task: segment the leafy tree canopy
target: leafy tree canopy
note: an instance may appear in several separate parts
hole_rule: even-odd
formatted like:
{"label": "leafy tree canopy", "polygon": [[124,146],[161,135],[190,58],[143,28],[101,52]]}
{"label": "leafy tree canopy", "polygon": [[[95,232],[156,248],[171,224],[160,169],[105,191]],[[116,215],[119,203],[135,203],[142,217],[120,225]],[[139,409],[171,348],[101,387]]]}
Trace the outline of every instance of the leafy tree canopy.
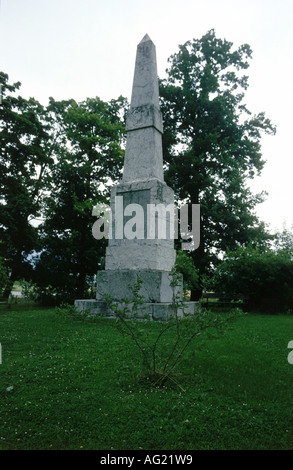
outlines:
{"label": "leafy tree canopy", "polygon": [[246,74],[252,54],[251,48],[245,44],[234,50],[232,43],[216,37],[213,29],[200,39],[189,41],[179,47],[179,51],[170,57],[167,78],[160,81],[160,91],[164,121],[164,136],[163,140],[166,169],[166,181],[174,190],[179,200],[192,204],[201,204],[201,245],[192,255],[201,273],[208,272],[212,265],[217,263],[219,252],[225,252],[227,248],[233,249],[240,245],[244,245],[254,240],[261,242],[267,237],[264,225],[259,222],[254,212],[254,207],[264,199],[264,193],[253,196],[247,184],[248,179],[260,174],[264,164],[261,152],[261,137],[263,133],[274,135],[276,129],[263,112],[253,116],[244,103],[244,93],[248,86],[248,78]]}
{"label": "leafy tree canopy", "polygon": [[265,312],[276,313],[285,312],[293,309],[293,271],[292,252],[282,249],[274,251],[270,249],[263,250],[250,246],[246,247],[240,247],[235,251],[227,253],[222,263],[217,266],[212,279],[210,287],[218,293],[230,296],[237,295],[242,295],[246,300],[246,304],[247,308],[260,310]]}
{"label": "leafy tree canopy", "polygon": [[90,295],[90,281],[102,265],[106,240],[95,240],[92,234],[92,227],[94,220],[91,213],[94,205],[108,201],[110,187],[121,174],[124,152],[123,147],[125,136],[124,116],[126,101],[121,97],[106,103],[97,97],[77,104],[74,100],[57,102],[51,98],[48,110],[53,118],[58,136],[58,151],[52,173],[50,191],[45,200],[44,216],[45,220],[40,229],[43,250],[37,262],[34,275],[40,297],[44,300],[61,300],[71,301],[78,297],[83,298]]}
{"label": "leafy tree canopy", "polygon": [[45,172],[52,163],[52,142],[49,130],[50,124],[44,107],[32,97],[28,100],[15,95],[20,86],[19,82],[11,85],[8,81],[8,75],[1,72],[0,77],[3,98],[0,108],[0,235],[2,242],[0,246],[0,254],[4,259],[4,265],[10,277],[3,296],[7,297],[15,280],[29,275],[31,267],[27,260],[27,255],[36,247],[38,238],[36,229],[30,221],[40,215],[41,205],[41,198],[45,180]]}

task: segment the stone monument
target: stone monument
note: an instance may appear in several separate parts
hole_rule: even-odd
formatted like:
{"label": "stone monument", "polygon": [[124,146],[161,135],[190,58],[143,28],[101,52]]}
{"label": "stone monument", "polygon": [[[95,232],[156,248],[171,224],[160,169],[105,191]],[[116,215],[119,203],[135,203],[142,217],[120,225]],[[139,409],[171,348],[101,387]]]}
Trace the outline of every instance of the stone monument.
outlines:
{"label": "stone monument", "polygon": [[[112,313],[107,311],[107,306],[103,299],[103,294],[110,294],[113,300],[119,303],[124,298],[132,299],[129,284],[133,286],[138,276],[142,281],[141,290],[145,303],[142,315],[146,313],[154,320],[168,320],[174,312],[172,304],[173,290],[170,284],[171,280],[170,272],[175,262],[176,252],[174,248],[174,191],[164,183],[163,166],[162,143],[163,124],[159,104],[159,92],[155,46],[147,34],[137,46],[136,59],[130,109],[128,113],[126,125],[127,139],[122,180],[111,190],[111,234],[106,252],[105,270],[97,272],[97,291],[95,300],[76,300],[75,305],[78,311],[88,310],[91,314]],[[194,302],[185,302],[189,312],[195,310],[196,306]],[[182,297],[182,284],[177,289],[177,294]]]}

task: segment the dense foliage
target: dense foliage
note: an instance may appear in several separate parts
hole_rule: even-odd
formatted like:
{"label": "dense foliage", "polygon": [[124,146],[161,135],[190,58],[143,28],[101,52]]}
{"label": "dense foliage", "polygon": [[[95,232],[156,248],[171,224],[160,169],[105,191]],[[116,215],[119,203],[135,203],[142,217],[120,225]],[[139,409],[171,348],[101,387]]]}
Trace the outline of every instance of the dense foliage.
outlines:
{"label": "dense foliage", "polygon": [[55,164],[51,171],[51,179],[50,192],[45,200],[44,215],[45,221],[39,228],[41,239],[42,251],[36,263],[34,279],[37,284],[35,290],[42,299],[51,302],[53,298],[58,304],[60,300],[71,302],[76,298],[86,298],[94,295],[91,289],[96,271],[101,268],[105,252],[106,240],[95,240],[92,234],[92,226],[95,220],[92,216],[92,209],[98,203],[106,202],[109,195],[109,185],[119,177],[123,162],[123,151],[122,147],[124,135],[123,110],[126,102],[121,98],[106,103],[96,97],[81,103],[71,102],[55,102],[52,98],[48,109],[53,117],[59,138],[59,146]]}
{"label": "dense foliage", "polygon": [[[195,264],[201,274],[207,273],[218,261],[218,254],[241,245],[246,245],[253,240],[263,240],[267,237],[263,225],[259,222],[254,212],[255,205],[263,200],[263,194],[252,195],[247,183],[248,179],[260,173],[264,164],[260,143],[262,132],[274,134],[275,128],[262,112],[253,116],[243,102],[244,93],[248,86],[248,77],[243,73],[248,69],[252,53],[250,47],[245,44],[234,50],[232,42],[216,38],[215,32],[211,30],[199,40],[189,41],[179,47],[179,51],[169,58],[170,67],[167,71],[167,78],[161,82],[160,92],[164,119],[164,152],[166,164],[166,180],[174,190],[179,200],[192,204],[200,204],[201,212],[201,242],[199,248],[191,254]],[[200,289],[195,295],[195,300],[200,294]]]}
{"label": "dense foliage", "polygon": [[246,247],[227,254],[224,260],[217,268],[214,274],[212,282],[212,288],[221,295],[226,294],[230,296],[237,295],[241,295],[245,300],[246,308],[272,313],[293,311],[293,267],[292,254],[287,249],[275,251],[269,249],[263,250],[256,248]]}
{"label": "dense foliage", "polygon": [[4,259],[4,264],[10,281],[6,284],[3,296],[8,297],[14,281],[31,275],[32,267],[29,261],[28,255],[31,251],[39,248],[37,228],[30,222],[40,215],[43,191],[46,185],[46,173],[53,162],[52,155],[54,144],[51,139],[49,118],[43,106],[32,98],[28,100],[16,95],[21,83],[9,84],[7,75],[0,72],[0,83],[2,87],[2,101],[0,107],[0,233],[1,240],[0,254]]}
{"label": "dense foliage", "polygon": [[119,177],[122,167],[125,126],[124,119],[126,100],[121,97],[106,103],[97,97],[78,104],[73,100],[56,102],[52,97],[48,106],[44,107],[33,98],[27,100],[15,95],[21,83],[10,85],[6,74],[0,73],[3,97],[0,109],[0,233],[1,237],[0,256],[3,260],[2,296],[7,298],[15,281],[23,279],[34,282],[33,297],[48,303],[72,300],[78,296],[88,296],[94,275],[103,263],[105,240],[96,241],[92,235],[91,227],[93,223],[92,209],[95,204],[106,202],[109,196],[109,185]]}

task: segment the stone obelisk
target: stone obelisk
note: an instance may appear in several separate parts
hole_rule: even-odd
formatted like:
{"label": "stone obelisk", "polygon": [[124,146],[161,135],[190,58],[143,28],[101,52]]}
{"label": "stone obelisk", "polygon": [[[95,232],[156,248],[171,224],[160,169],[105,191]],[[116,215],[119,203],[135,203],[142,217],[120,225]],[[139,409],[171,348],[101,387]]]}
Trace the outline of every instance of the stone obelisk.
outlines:
{"label": "stone obelisk", "polygon": [[[174,191],[164,183],[163,166],[162,143],[163,126],[159,103],[159,92],[155,46],[147,34],[137,47],[131,102],[126,124],[127,139],[122,180],[111,191],[112,232],[106,252],[105,270],[97,272],[97,292],[95,301],[76,300],[75,304],[78,310],[88,309],[94,313],[102,312],[105,307],[103,300],[104,294],[109,294],[117,303],[126,298],[132,299],[129,284],[133,285],[138,276],[142,281],[141,293],[145,301],[145,311],[151,318],[159,320],[168,320],[172,307],[173,290],[170,285],[170,272],[175,262],[174,235],[171,224],[167,224],[172,220],[172,209],[174,201]],[[163,236],[159,232],[159,225],[166,229]],[[151,215],[155,215],[156,227],[149,227],[155,222]],[[183,287],[179,287],[180,295]],[[168,206],[171,211],[167,211]]]}
{"label": "stone obelisk", "polygon": [[[163,125],[159,104],[159,94],[155,46],[147,34],[137,46],[137,52],[130,108],[126,123],[127,139],[123,175],[122,181],[112,189],[111,200],[111,205],[113,217],[113,235],[106,252],[106,270],[116,271],[121,270],[138,270],[142,271],[153,270],[162,277],[170,271],[175,261],[174,241],[169,237],[169,239],[148,239],[147,226],[148,204],[162,204],[166,206],[174,203],[174,192],[164,183],[163,168],[162,141]],[[118,196],[123,196],[123,212],[128,204],[138,204],[142,207],[144,214],[144,234],[143,239],[118,239],[115,224],[117,205],[114,200]],[[124,217],[123,222],[125,227],[128,219]],[[159,297],[155,301],[162,301]]]}

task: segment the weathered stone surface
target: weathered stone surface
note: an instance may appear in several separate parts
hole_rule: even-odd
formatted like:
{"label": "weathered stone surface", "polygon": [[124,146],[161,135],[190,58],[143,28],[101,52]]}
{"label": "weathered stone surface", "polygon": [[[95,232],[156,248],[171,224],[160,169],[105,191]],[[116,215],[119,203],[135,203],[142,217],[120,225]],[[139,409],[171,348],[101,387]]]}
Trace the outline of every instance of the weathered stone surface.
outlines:
{"label": "weathered stone surface", "polygon": [[[97,274],[97,292],[96,296],[97,300],[103,300],[103,294],[110,294],[113,300],[120,301],[126,298],[132,301],[133,295],[129,285],[133,286],[137,280],[138,276],[142,280],[141,289],[139,293],[144,298],[144,302],[148,303],[163,302],[172,302],[173,298],[173,289],[170,285],[171,279],[170,275],[167,271],[151,270],[138,270],[117,270],[99,271]],[[182,284],[177,288],[175,289],[175,293],[182,295]]]}
{"label": "weathered stone surface", "polygon": [[151,246],[146,244],[144,245],[135,245],[137,246],[129,245],[128,250],[126,245],[114,247],[108,247],[107,251],[106,264],[107,271],[110,270],[122,270],[126,267],[130,270],[137,270],[141,269],[152,270],[162,270],[166,272],[169,272],[175,261],[175,252],[170,253],[170,250],[162,247],[161,245],[157,246]]}
{"label": "weathered stone surface", "polygon": [[148,35],[146,34],[137,47],[137,50],[133,83],[131,101],[131,106],[133,108],[145,105],[154,105],[159,108],[159,94],[158,79],[156,59],[156,49],[154,44]]}
{"label": "weathered stone surface", "polygon": [[127,135],[127,142],[126,146],[123,178],[123,182],[127,181],[144,180],[150,178],[157,178],[163,181],[163,161],[161,135],[154,127],[146,127],[148,128],[134,130]]}
{"label": "weathered stone surface", "polygon": [[98,301],[94,299],[79,299],[75,300],[74,304],[78,312],[86,314],[101,316],[113,316],[113,312],[110,312],[108,308],[107,303],[103,301]]}
{"label": "weathered stone surface", "polygon": [[[124,183],[119,184],[112,189],[111,196],[112,218],[112,234],[113,238],[109,240],[109,244],[106,250],[106,270],[139,270],[143,269],[148,270],[153,270],[170,271],[174,265],[176,254],[174,247],[174,229],[176,222],[172,223],[174,192],[165,183],[155,179],[150,179],[145,181]],[[127,220],[132,217],[121,217],[125,207],[130,204],[139,204],[144,214],[143,222],[144,228],[142,238],[129,239],[122,235],[119,223],[126,227]],[[150,216],[152,215],[149,209],[150,204],[154,204],[157,210],[155,221],[153,217],[154,229],[152,231]],[[123,196],[123,200],[116,204],[114,199],[118,196]],[[169,205],[172,209],[172,213],[167,210]],[[120,214],[115,214],[117,210]],[[119,222],[117,219],[120,215]],[[158,230],[162,229],[162,233]]]}
{"label": "weathered stone surface", "polygon": [[126,131],[128,132],[133,130],[140,129],[148,127],[155,127],[162,135],[163,131],[162,117],[161,113],[156,106],[152,105],[142,105],[144,106],[131,107],[129,111],[127,116]]}
{"label": "weathered stone surface", "polygon": [[[170,303],[145,303],[137,309],[137,319],[143,320],[146,319],[156,321],[161,321],[163,322],[168,321],[175,317],[174,305]],[[84,299],[84,300],[75,300],[75,306],[78,312],[92,316],[111,318],[116,318],[114,311],[110,310],[106,303],[101,301]],[[196,315],[199,304],[198,302],[184,302],[184,312],[187,313]],[[117,302],[116,304],[118,309],[122,310],[126,304]],[[183,311],[178,309],[177,315],[179,318],[183,317]],[[133,305],[129,303],[128,307],[131,311]],[[128,318],[132,318],[130,314]]]}
{"label": "weathered stone surface", "polygon": [[123,182],[130,181],[143,180],[151,178],[157,178],[163,181],[162,135],[163,131],[162,117],[159,106],[159,93],[156,58],[156,50],[153,43],[146,34],[143,40],[137,45],[137,51],[130,109],[126,122],[127,138],[123,175]]}

